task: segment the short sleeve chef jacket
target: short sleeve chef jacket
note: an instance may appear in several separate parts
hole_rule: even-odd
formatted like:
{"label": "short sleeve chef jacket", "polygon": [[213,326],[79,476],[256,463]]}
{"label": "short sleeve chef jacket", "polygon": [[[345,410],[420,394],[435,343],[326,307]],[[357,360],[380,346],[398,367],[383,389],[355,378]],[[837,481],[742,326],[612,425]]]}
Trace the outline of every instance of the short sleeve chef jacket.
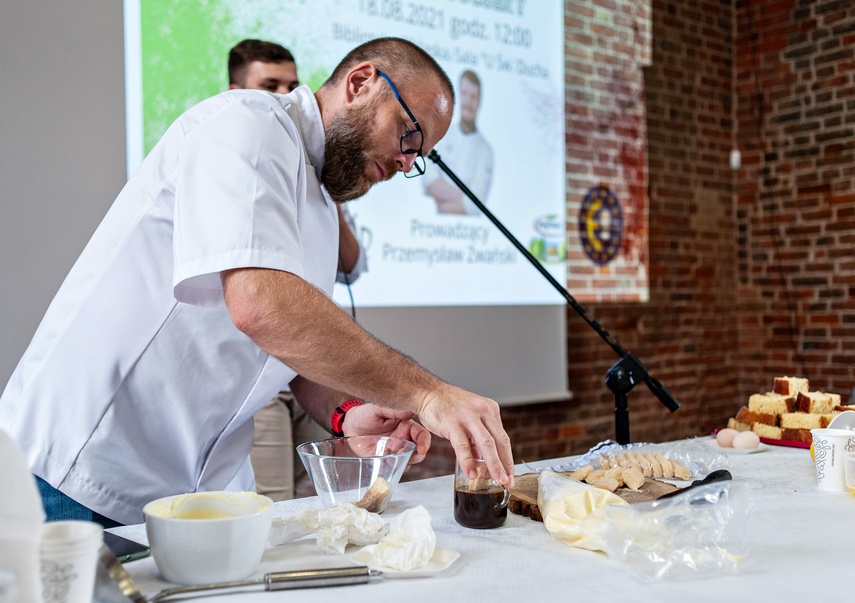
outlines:
{"label": "short sleeve chef jacket", "polygon": [[307,86],[285,96],[246,90],[228,91],[192,107],[174,123],[121,192],[62,285],[0,399],[0,426],[11,433],[23,450],[34,473],[87,507],[122,523],[142,522],[142,505],[158,497],[181,492],[254,487],[248,458],[252,437],[252,415],[295,376],[295,372],[261,350],[233,325],[225,307],[220,272],[234,268],[257,267],[292,272],[330,295],[337,272],[338,212],[318,181],[323,166],[324,132],[318,105]]}

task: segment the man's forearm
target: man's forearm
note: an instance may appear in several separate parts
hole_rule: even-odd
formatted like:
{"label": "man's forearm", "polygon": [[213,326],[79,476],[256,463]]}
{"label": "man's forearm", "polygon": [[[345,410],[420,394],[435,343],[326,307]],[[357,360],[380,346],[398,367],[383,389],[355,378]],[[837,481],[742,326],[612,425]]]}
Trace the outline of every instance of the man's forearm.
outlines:
{"label": "man's forearm", "polygon": [[412,360],[380,342],[363,329],[321,292],[296,275],[280,271],[261,269],[241,269],[224,273],[223,280],[226,302],[235,325],[265,351],[281,360],[303,377],[332,389],[345,392],[387,406],[418,413],[425,396],[443,383]]}
{"label": "man's forearm", "polygon": [[337,390],[324,386],[298,375],[290,384],[290,388],[297,401],[315,421],[325,429],[330,430],[330,419],[335,408],[351,397]]}

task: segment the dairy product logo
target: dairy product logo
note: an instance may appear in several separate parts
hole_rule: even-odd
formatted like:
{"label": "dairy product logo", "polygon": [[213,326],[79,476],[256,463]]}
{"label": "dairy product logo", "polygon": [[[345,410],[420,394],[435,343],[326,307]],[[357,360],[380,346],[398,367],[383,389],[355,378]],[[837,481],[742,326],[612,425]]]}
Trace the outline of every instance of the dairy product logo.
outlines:
{"label": "dairy product logo", "polygon": [[532,255],[542,262],[547,263],[559,263],[564,261],[566,257],[566,235],[564,219],[555,214],[547,214],[536,217],[532,224],[535,234],[530,241],[529,250]]}
{"label": "dairy product logo", "polygon": [[588,190],[579,209],[578,226],[580,239],[583,250],[590,260],[599,265],[604,265],[610,262],[618,255],[623,239],[623,222],[621,205],[616,195],[605,184],[601,184]]}
{"label": "dairy product logo", "polygon": [[534,222],[534,229],[540,236],[551,238],[561,238],[564,234],[565,225],[563,221],[560,221],[556,215],[545,215],[537,218]]}

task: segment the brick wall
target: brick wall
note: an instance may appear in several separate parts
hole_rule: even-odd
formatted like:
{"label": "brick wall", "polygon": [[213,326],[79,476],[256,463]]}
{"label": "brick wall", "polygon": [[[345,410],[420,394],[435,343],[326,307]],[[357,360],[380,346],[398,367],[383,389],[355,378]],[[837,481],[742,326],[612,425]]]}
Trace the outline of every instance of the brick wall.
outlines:
{"label": "brick wall", "polygon": [[[566,147],[567,271],[567,287],[579,302],[648,301],[648,232],[646,103],[643,68],[650,64],[650,0],[573,0],[565,16]],[[607,195],[619,202],[619,219],[604,220],[605,211],[589,200],[586,211],[582,202],[592,193]],[[595,263],[583,247],[582,228],[585,232],[585,244],[594,255],[602,255],[603,262]]]}
{"label": "brick wall", "polygon": [[756,392],[770,388],[770,375],[785,373],[809,377],[812,389],[837,392],[848,398],[855,383],[855,159],[855,4],[849,0],[791,0],[771,3],[741,3],[737,12],[737,136],[743,156],[743,169],[739,172],[737,212],[738,221],[739,305],[743,336],[740,342],[741,392]]}
{"label": "brick wall", "polygon": [[[648,303],[591,303],[586,309],[627,349],[633,352],[683,404],[676,413],[669,413],[642,383],[630,393],[631,440],[659,441],[708,433],[734,414],[752,392],[770,390],[773,376],[792,373],[809,377],[813,388],[849,395],[855,384],[855,75],[855,4],[850,0],[711,1],[695,0],[652,0],[652,62],[644,70],[645,101],[647,105],[650,299]],[[603,382],[606,371],[617,359],[612,350],[573,312],[568,310],[568,373],[573,402],[503,408],[503,420],[513,442],[516,461],[533,460],[583,452],[596,442],[614,437],[613,397]],[[449,472],[454,458],[447,443],[437,441],[425,467],[412,471],[412,477]],[[728,165],[731,148],[741,150],[742,168],[735,173]],[[565,20],[572,20],[579,3],[566,0]],[[580,4],[615,6],[621,2],[592,0]]]}

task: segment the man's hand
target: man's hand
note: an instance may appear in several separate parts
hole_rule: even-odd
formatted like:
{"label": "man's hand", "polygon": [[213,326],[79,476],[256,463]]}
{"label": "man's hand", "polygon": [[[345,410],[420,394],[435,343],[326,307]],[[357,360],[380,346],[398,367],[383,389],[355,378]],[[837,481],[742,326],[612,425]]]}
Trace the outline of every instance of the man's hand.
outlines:
{"label": "man's hand", "polygon": [[426,396],[418,415],[420,422],[433,433],[450,441],[463,472],[473,479],[477,477],[477,470],[472,459],[481,458],[485,460],[491,476],[507,487],[513,486],[514,465],[509,437],[502,426],[498,404],[494,401],[448,384],[444,384]]}
{"label": "man's hand", "polygon": [[367,404],[349,409],[343,427],[345,436],[362,435],[371,435],[390,436],[414,442],[416,446],[408,464],[415,464],[422,461],[430,447],[431,441],[431,434],[423,427],[414,421],[414,414],[407,411],[385,408],[372,404]]}

